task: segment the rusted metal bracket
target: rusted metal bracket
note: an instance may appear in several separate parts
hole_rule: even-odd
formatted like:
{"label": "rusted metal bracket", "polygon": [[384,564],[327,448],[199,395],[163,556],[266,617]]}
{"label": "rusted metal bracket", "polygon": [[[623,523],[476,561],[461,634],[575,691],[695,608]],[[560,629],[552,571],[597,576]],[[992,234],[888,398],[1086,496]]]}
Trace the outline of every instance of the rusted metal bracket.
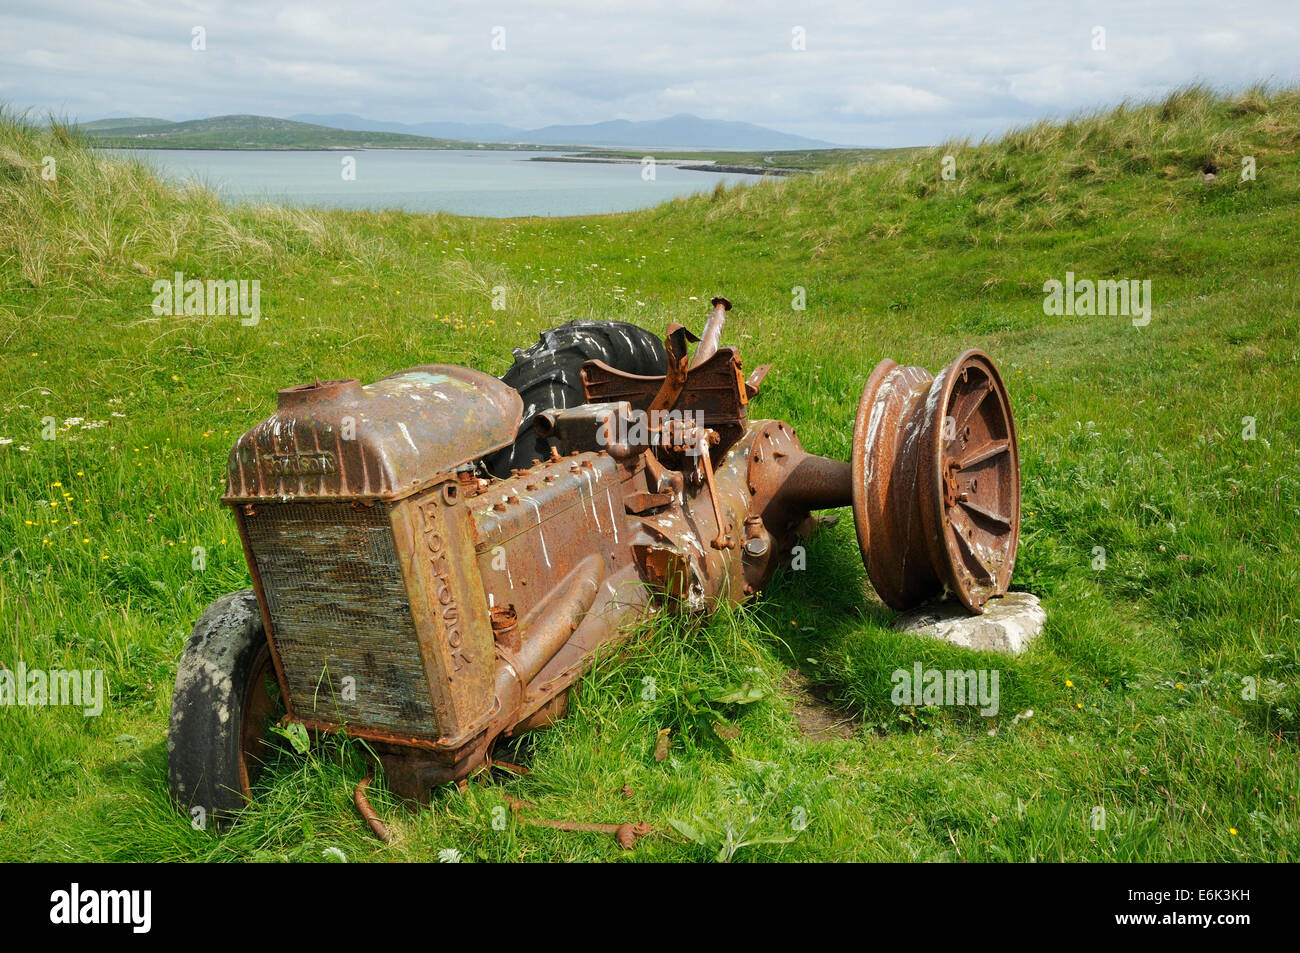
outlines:
{"label": "rusted metal bracket", "polygon": [[759,392],[761,384],[772,368],[772,364],[764,364],[758,366],[745,381],[745,393],[750,400],[756,397]]}
{"label": "rusted metal bracket", "polygon": [[652,826],[644,822],[615,824],[609,824],[555,820],[522,816],[523,809],[535,807],[528,803],[506,795],[505,799],[521,824],[549,828],[563,831],[597,833],[613,835],[621,848],[627,850],[633,848],[637,839],[653,832]]}
{"label": "rusted metal bracket", "polygon": [[389,829],[371,806],[366,793],[373,780],[373,771],[360,781],[354,789],[354,803],[363,818],[380,841],[387,844],[392,842],[393,837]]}
{"label": "rusted metal bracket", "polygon": [[735,542],[730,533],[721,511],[710,452],[707,445],[717,442],[718,436],[715,431],[706,431],[700,436],[706,446],[698,449],[698,460],[702,468],[705,482],[718,529],[717,535],[711,542],[712,547],[719,550],[734,548]]}
{"label": "rusted metal bracket", "polygon": [[686,384],[690,368],[686,342],[696,342],[700,339],[682,325],[674,323],[668,327],[665,339],[665,347],[667,354],[667,366],[666,375],[661,386],[649,405],[649,410],[655,411],[669,410],[675,405],[678,397]]}

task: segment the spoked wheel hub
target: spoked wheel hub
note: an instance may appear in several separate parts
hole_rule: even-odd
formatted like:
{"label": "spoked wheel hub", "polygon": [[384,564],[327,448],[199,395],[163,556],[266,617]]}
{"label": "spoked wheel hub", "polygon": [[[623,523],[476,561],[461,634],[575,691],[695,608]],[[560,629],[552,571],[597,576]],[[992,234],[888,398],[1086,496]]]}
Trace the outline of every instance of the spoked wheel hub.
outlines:
{"label": "spoked wheel hub", "polygon": [[934,377],[920,367],[903,367],[890,360],[881,361],[870,376],[859,404],[851,465],[853,508],[858,541],[874,587],[887,604],[901,611],[946,591],[977,614],[988,599],[1006,592],[1014,566],[1020,522],[1020,488],[1017,438],[1005,388],[993,361],[979,350],[968,350]]}

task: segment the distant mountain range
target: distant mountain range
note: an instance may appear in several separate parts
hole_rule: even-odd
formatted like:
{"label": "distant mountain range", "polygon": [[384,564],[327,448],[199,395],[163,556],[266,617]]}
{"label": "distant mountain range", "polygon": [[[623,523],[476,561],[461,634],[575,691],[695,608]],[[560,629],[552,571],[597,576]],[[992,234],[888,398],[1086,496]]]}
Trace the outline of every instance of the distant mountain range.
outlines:
{"label": "distant mountain range", "polygon": [[105,119],[79,124],[81,131],[100,140],[102,145],[130,148],[248,149],[335,149],[402,148],[427,149],[474,148],[476,144],[464,141],[379,131],[353,131],[277,118],[251,115],[231,115],[180,122],[142,117]]}
{"label": "distant mountain range", "polygon": [[415,124],[375,121],[348,114],[300,115],[290,119],[252,115],[231,115],[177,122],[149,117],[108,118],[79,124],[77,128],[108,146],[135,148],[242,149],[340,149],[395,148],[432,149],[577,147],[739,150],[810,150],[832,148],[830,143],[784,133],[748,123],[705,119],[685,114],[654,121],[617,120],[584,125],[554,125],[530,131],[498,124],[431,122]]}
{"label": "distant mountain range", "polygon": [[299,114],[290,118],[298,121],[345,130],[383,132],[456,139],[471,142],[604,147],[656,147],[737,150],[771,149],[778,150],[831,148],[831,143],[777,131],[750,123],[707,119],[688,114],[681,114],[663,119],[646,121],[615,120],[579,125],[552,125],[536,129],[527,129],[492,123],[429,122],[410,124],[372,120],[352,114]]}

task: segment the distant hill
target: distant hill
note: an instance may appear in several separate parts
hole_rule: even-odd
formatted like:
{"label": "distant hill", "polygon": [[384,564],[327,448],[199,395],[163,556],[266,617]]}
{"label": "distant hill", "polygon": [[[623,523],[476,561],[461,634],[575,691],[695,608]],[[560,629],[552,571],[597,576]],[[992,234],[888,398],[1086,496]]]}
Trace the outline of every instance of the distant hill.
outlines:
{"label": "distant hill", "polygon": [[250,115],[232,115],[179,122],[143,117],[99,120],[81,124],[76,128],[99,140],[101,145],[126,148],[238,149],[260,150],[400,148],[423,149],[455,149],[474,148],[476,144],[460,140],[417,136],[390,132],[345,130],[279,118]]}
{"label": "distant hill", "polygon": [[594,146],[651,146],[714,149],[803,149],[832,147],[831,143],[776,131],[750,123],[718,120],[707,120],[686,113],[664,119],[648,121],[615,120],[586,125],[555,125],[532,131],[529,140],[540,144],[577,142]]}
{"label": "distant hill", "polygon": [[80,124],[79,129],[94,134],[98,134],[111,131],[125,134],[146,131],[176,125],[172,121],[154,118],[138,117],[128,118],[108,118]]}
{"label": "distant hill", "polygon": [[347,130],[362,131],[382,131],[421,136],[442,137],[475,142],[518,143],[528,139],[529,133],[526,129],[495,123],[429,122],[406,123],[372,120],[352,114],[297,114],[289,117],[297,121]]}
{"label": "distant hill", "polygon": [[614,120],[589,124],[548,126],[531,130],[497,124],[434,122],[409,124],[372,120],[350,114],[311,115],[301,114],[292,118],[300,121],[359,131],[382,131],[431,136],[441,136],[483,142],[576,146],[625,147],[629,146],[716,149],[788,150],[831,148],[831,143],[777,131],[749,123],[704,119],[687,113],[652,121]]}
{"label": "distant hill", "polygon": [[77,128],[106,145],[127,148],[250,149],[355,149],[374,148],[463,149],[479,146],[570,147],[742,150],[812,150],[833,148],[831,143],[768,129],[750,123],[705,119],[687,114],[651,121],[615,120],[583,125],[556,125],[530,130],[492,123],[429,122],[414,124],[370,120],[350,114],[300,115],[290,119],[252,115],[231,115],[177,122],[149,117],[108,118],[80,124]]}

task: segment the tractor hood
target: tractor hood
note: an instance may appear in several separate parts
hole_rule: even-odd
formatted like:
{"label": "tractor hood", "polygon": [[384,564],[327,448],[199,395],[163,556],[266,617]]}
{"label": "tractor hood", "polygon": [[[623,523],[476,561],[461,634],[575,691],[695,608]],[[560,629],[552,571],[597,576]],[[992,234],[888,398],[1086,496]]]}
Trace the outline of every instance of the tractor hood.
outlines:
{"label": "tractor hood", "polygon": [[522,401],[515,390],[496,378],[468,368],[432,364],[410,368],[363,387],[357,379],[323,381],[279,391],[277,412],[241,436],[229,455],[226,503],[261,500],[391,500],[404,497],[446,477],[449,472],[514,442],[522,416]]}

